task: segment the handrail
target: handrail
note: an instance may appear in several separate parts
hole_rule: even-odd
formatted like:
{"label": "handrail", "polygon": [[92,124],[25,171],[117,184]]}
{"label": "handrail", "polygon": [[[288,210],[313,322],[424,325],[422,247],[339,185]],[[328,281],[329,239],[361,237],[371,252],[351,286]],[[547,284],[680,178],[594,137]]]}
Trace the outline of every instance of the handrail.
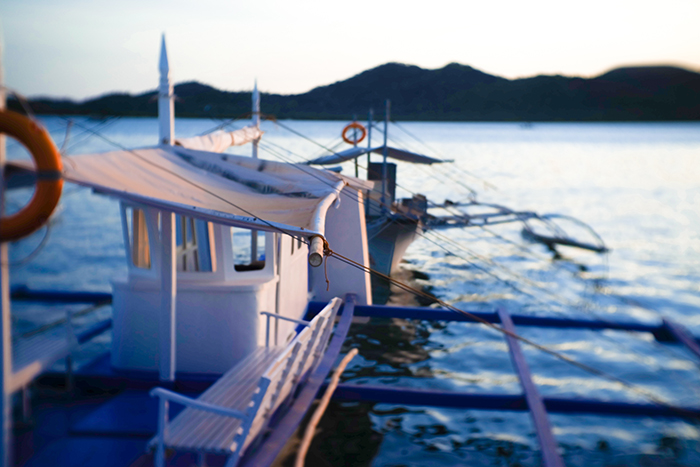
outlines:
{"label": "handrail", "polygon": [[310,325],[310,321],[295,319],[283,316],[273,313],[263,311],[259,314],[267,316],[266,327],[266,347],[269,347],[269,337],[270,321],[270,317],[274,317],[274,318],[283,320],[306,326]]}
{"label": "handrail", "polygon": [[160,387],[156,387],[148,393],[153,397],[157,397],[182,404],[183,405],[210,412],[220,415],[242,419],[246,419],[246,415],[240,411],[219,406],[196,400],[168,390]]}

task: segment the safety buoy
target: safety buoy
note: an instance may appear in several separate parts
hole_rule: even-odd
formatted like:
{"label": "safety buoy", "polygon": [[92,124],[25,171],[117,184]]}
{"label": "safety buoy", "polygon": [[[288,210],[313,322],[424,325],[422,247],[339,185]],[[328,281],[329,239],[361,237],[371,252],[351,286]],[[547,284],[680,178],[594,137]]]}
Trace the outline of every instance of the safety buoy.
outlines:
{"label": "safety buoy", "polygon": [[[363,141],[367,135],[367,131],[365,127],[361,124],[357,122],[352,122],[346,126],[343,130],[342,134],[342,138],[346,143],[355,145]],[[353,129],[359,130],[361,133],[360,137],[354,140],[347,137],[347,132]]]}
{"label": "safety buoy", "polygon": [[27,205],[16,213],[9,216],[0,218],[0,241],[4,242],[11,241],[27,236],[42,226],[49,218],[59,201],[62,189],[63,181],[61,177],[62,165],[59,152],[45,129],[33,120],[15,112],[4,110],[0,112],[0,132],[5,134],[21,142],[32,156],[36,166],[36,186],[33,196]]}

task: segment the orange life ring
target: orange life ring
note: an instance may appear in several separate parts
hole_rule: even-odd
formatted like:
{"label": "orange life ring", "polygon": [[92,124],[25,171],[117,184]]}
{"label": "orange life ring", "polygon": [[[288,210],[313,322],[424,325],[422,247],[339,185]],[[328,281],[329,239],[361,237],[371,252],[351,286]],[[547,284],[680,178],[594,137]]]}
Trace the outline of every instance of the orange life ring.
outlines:
{"label": "orange life ring", "polygon": [[42,226],[49,218],[59,201],[62,189],[63,181],[61,177],[62,165],[59,152],[45,129],[33,120],[15,112],[4,110],[0,112],[0,133],[4,133],[22,143],[32,156],[36,166],[36,186],[33,196],[27,205],[16,213],[9,216],[0,218],[0,241],[4,242],[16,240],[30,234]]}
{"label": "orange life ring", "polygon": [[[361,124],[357,122],[352,122],[346,126],[343,130],[342,134],[342,138],[346,143],[355,145],[363,141],[367,135],[367,131],[365,127]],[[361,136],[357,140],[353,140],[347,137],[346,134],[350,129],[356,129],[361,131]]]}

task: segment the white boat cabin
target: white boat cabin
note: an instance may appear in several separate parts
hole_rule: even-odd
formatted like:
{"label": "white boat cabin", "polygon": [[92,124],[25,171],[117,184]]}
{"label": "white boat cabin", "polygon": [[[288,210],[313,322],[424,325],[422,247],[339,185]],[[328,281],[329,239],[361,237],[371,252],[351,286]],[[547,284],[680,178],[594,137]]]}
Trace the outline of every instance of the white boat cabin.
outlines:
{"label": "white boat cabin", "polygon": [[[265,322],[259,312],[281,313],[288,318],[301,319],[308,303],[308,246],[302,239],[272,232],[264,232],[227,226],[189,217],[177,215],[174,227],[176,234],[176,369],[181,372],[222,373],[265,342]],[[157,370],[159,366],[159,326],[161,310],[162,253],[161,224],[161,211],[146,206],[121,202],[121,213],[128,268],[127,277],[113,280],[114,300],[114,320],[112,364],[116,369]],[[281,345],[293,338],[296,323],[276,319],[270,337],[273,345]]]}
{"label": "white boat cabin", "polygon": [[[279,346],[293,339],[298,321],[305,312],[309,299],[326,300],[352,292],[357,294],[357,304],[371,303],[369,274],[333,259],[321,268],[310,269],[323,263],[323,241],[360,264],[370,266],[364,212],[363,194],[372,184],[306,166],[257,159],[258,142],[261,138],[259,96],[256,88],[253,93],[253,120],[250,126],[231,132],[218,132],[200,137],[175,140],[173,90],[163,38],[159,68],[159,146],[74,157],[64,169],[64,179],[120,199],[123,232],[128,268],[126,276],[113,281],[113,327],[112,364],[116,369],[159,371],[161,380],[174,380],[176,372],[223,373],[265,343],[266,318],[261,312],[275,313],[288,319],[274,319],[270,345]],[[221,153],[226,147],[252,143],[253,158]]]}

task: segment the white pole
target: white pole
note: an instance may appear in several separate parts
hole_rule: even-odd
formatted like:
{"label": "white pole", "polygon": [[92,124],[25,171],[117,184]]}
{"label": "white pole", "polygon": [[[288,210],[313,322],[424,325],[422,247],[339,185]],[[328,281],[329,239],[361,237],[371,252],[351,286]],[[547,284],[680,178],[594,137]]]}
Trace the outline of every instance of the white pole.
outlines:
{"label": "white pole", "polygon": [[[255,128],[260,128],[260,97],[257,86],[257,80],[255,80],[254,89],[252,95],[252,123],[257,127]],[[252,152],[252,157],[256,159],[258,158],[258,150],[259,138],[256,138],[252,144],[253,149]]]}
{"label": "white pole", "polygon": [[[176,366],[176,302],[177,291],[176,272],[176,257],[175,214],[171,212],[161,211],[161,309],[159,325],[159,373],[161,381],[174,381]],[[173,87],[170,80],[170,72],[164,35],[163,33],[159,65],[160,77],[158,103],[159,129],[160,144],[167,145],[172,145],[174,141],[174,98]]]}
{"label": "white pole", "polygon": [[176,277],[176,253],[175,216],[174,212],[161,211],[161,243],[162,247],[161,254],[161,309],[159,325],[159,368],[161,381],[175,381],[176,364],[176,307],[177,286]]}
{"label": "white pole", "polygon": [[160,80],[159,84],[158,97],[159,138],[159,144],[172,145],[174,140],[174,96],[173,87],[170,80],[170,73],[164,34],[163,33],[159,64]]}
{"label": "white pole", "polygon": [[[367,154],[367,178],[369,181],[369,177],[371,168],[371,153],[369,150],[371,148],[372,130],[374,115],[373,109],[371,107],[368,112],[367,139],[367,146],[368,150]],[[363,200],[365,204],[365,211],[366,217],[369,213],[370,201],[370,195],[369,190]]]}
{"label": "white pole", "polygon": [[[2,340],[0,348],[0,385],[3,391],[0,400],[0,417],[2,418],[0,426],[0,467],[9,467],[11,456],[11,398],[8,392],[10,379],[12,372],[10,299],[9,288],[8,244],[0,241],[0,339]],[[4,187],[5,147],[5,135],[0,133],[0,216],[4,215]],[[2,56],[2,42],[0,37],[0,110],[4,110],[6,105],[6,98],[3,83]]]}
{"label": "white pole", "polygon": [[[252,122],[258,129],[260,126],[260,97],[257,86],[257,80],[255,80],[254,87],[252,94]],[[251,263],[258,260],[257,252],[258,248],[258,231],[252,229],[251,234]],[[252,141],[252,158],[257,159],[258,157],[258,151],[259,137]]]}
{"label": "white pole", "polygon": [[382,182],[381,205],[382,212],[387,212],[386,192],[388,185],[387,174],[388,132],[388,126],[390,118],[390,100],[387,99],[386,102],[385,114],[384,137],[383,159],[382,172]]}

